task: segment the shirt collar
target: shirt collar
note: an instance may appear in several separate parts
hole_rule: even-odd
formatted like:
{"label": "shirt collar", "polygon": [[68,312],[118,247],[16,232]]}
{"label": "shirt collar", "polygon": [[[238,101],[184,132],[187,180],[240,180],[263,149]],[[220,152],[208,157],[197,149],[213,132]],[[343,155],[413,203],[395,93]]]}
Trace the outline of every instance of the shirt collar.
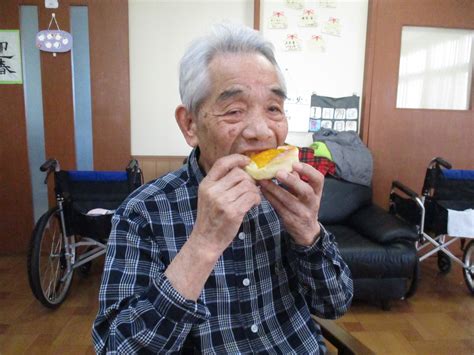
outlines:
{"label": "shirt collar", "polygon": [[200,151],[198,146],[191,151],[191,152],[188,158],[187,165],[187,170],[190,177],[195,179],[197,183],[199,185],[206,175],[199,165],[198,160],[200,155]]}

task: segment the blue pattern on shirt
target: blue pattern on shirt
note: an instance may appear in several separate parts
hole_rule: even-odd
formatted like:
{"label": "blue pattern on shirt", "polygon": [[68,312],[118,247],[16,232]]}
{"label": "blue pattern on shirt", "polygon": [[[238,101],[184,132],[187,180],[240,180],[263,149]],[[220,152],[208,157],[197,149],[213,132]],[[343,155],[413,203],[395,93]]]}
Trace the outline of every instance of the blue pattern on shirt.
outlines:
{"label": "blue pattern on shirt", "polygon": [[196,217],[198,184],[204,178],[196,160],[200,150],[196,149],[191,153],[187,164],[180,169],[143,186],[132,194],[117,211],[113,218],[99,297],[100,307],[93,329],[93,339],[97,353],[163,353],[186,352],[194,347],[199,352],[207,354],[237,353],[314,354],[326,352],[319,327],[311,320],[311,314],[326,318],[335,318],[345,313],[352,299],[353,287],[349,270],[341,257],[333,236],[322,228],[321,236],[310,248],[295,245],[272,206],[264,198],[260,205],[251,209],[246,215],[240,228],[241,238],[236,237],[217,262],[197,302],[185,300],[172,286],[164,274],[166,268],[177,254],[191,233]]}

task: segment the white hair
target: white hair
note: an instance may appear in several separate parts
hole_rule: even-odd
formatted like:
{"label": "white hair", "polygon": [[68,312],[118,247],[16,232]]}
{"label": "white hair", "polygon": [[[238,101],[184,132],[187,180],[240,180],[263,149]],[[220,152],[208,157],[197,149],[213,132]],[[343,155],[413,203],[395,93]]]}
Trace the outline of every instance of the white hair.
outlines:
{"label": "white hair", "polygon": [[180,95],[183,104],[187,110],[196,114],[199,110],[199,106],[207,97],[210,93],[211,87],[208,68],[210,62],[217,54],[230,53],[254,53],[261,54],[273,64],[276,70],[282,90],[286,95],[286,86],[284,77],[275,59],[273,45],[258,32],[248,27],[226,23],[214,25],[211,33],[203,37],[194,40],[187,49],[180,63],[179,84]]}

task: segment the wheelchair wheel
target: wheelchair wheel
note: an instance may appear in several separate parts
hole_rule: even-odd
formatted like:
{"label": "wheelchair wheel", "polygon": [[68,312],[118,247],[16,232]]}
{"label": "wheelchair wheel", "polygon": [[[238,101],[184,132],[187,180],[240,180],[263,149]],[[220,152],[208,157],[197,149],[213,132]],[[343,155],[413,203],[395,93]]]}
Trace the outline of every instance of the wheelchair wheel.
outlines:
{"label": "wheelchair wheel", "polygon": [[472,268],[470,270],[466,268],[463,269],[464,277],[467,286],[471,293],[472,294],[474,294],[474,269],[472,269],[474,266],[474,240],[471,240],[467,246],[464,250],[463,262],[468,268]]}
{"label": "wheelchair wheel", "polygon": [[439,271],[443,274],[446,274],[450,272],[452,265],[452,263],[450,257],[443,252],[439,250],[437,256],[438,254],[437,262]]}
{"label": "wheelchair wheel", "polygon": [[[74,250],[69,257],[66,256],[65,247],[65,238],[62,232],[60,214],[58,207],[51,209],[42,216],[36,224],[33,232],[28,255],[28,273],[30,286],[36,298],[45,306],[53,309],[58,307],[64,300],[70,288],[73,276],[73,271],[66,276],[68,263],[74,263],[75,254]],[[70,237],[70,243],[74,243],[74,236]]]}

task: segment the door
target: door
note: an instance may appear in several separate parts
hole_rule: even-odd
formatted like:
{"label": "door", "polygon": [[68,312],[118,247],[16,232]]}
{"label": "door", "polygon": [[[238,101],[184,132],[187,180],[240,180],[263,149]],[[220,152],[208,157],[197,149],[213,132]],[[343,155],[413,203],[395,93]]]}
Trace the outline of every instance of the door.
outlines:
{"label": "door", "polygon": [[389,193],[392,180],[399,180],[420,193],[427,164],[433,157],[441,156],[453,164],[454,169],[474,169],[474,127],[473,94],[472,89],[470,95],[470,107],[466,110],[412,109],[396,107],[402,32],[403,26],[420,26],[465,29],[474,29],[474,2],[470,0],[372,0],[369,4],[368,35],[364,84],[363,121],[362,137],[374,156],[374,201],[383,207],[387,207]]}

